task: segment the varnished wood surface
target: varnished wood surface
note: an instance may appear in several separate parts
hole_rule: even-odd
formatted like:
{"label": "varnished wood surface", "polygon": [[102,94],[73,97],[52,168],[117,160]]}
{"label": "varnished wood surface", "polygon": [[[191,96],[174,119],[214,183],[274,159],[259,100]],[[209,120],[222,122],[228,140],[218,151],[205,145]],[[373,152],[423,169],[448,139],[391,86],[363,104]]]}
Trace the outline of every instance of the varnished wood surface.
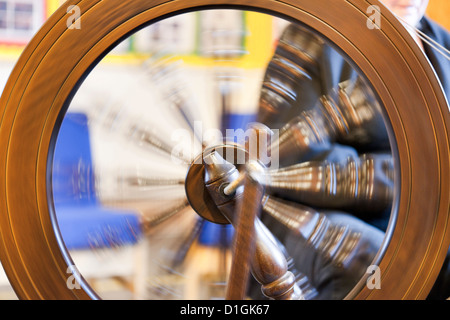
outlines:
{"label": "varnished wood surface", "polygon": [[232,262],[237,262],[231,265],[229,280],[229,286],[227,287],[226,298],[230,300],[241,300],[246,297],[247,287],[250,275],[250,267],[255,249],[255,220],[258,216],[261,210],[261,202],[263,195],[263,187],[259,185],[247,177],[244,181],[244,193],[237,206],[235,229],[235,238],[233,246]]}
{"label": "varnished wood surface", "polygon": [[365,30],[368,5],[379,3],[374,0],[335,0],[321,1],[299,0],[276,1],[264,0],[177,0],[173,1],[93,0],[70,0],[64,6],[77,5],[81,8],[82,29],[69,30],[66,26],[66,7],[61,7],[45,24],[26,48],[13,71],[0,100],[0,233],[0,258],[12,285],[20,299],[87,299],[98,298],[84,282],[81,290],[67,289],[67,266],[71,262],[67,252],[61,246],[49,212],[52,206],[48,201],[48,153],[54,142],[54,129],[61,120],[60,115],[71,95],[86,73],[112,44],[136,28],[154,19],[183,10],[192,10],[203,6],[218,7],[225,5],[278,13],[298,20],[321,33],[348,55],[365,75],[384,104],[387,118],[391,124],[393,146],[399,150],[395,168],[401,189],[395,196],[395,213],[389,227],[387,240],[375,262],[381,269],[381,290],[369,290],[363,278],[347,298],[361,299],[417,299],[426,297],[436,278],[450,243],[449,220],[450,194],[449,133],[450,117],[445,100],[434,74],[426,59],[409,35],[389,13],[382,11],[381,30]]}

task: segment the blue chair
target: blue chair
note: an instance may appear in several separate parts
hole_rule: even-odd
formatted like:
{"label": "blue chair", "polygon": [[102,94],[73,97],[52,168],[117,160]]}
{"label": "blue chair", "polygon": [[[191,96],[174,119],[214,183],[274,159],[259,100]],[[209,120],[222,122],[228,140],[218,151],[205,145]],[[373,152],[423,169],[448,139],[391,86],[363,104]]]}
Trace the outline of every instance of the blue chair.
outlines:
{"label": "blue chair", "polygon": [[63,120],[57,139],[53,158],[52,181],[53,198],[58,226],[67,249],[80,250],[84,249],[116,247],[123,245],[131,245],[137,243],[142,233],[140,226],[140,218],[137,212],[104,207],[97,197],[88,122],[88,117],[84,113],[68,112]]}

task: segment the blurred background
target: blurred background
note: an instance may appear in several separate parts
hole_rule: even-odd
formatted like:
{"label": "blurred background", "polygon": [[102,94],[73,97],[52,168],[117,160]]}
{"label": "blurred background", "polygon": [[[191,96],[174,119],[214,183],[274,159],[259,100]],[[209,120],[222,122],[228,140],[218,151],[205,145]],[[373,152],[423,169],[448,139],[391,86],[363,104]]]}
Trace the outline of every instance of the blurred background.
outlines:
{"label": "blurred background", "polygon": [[[121,171],[118,175],[117,164],[127,152],[117,150],[117,146],[95,141],[104,141],[105,125],[111,132],[124,127],[124,123],[117,123],[116,119],[125,119],[120,114],[128,105],[147,107],[142,101],[147,101],[153,97],[147,90],[140,90],[148,79],[157,82],[166,79],[173,81],[178,77],[158,78],[161,74],[174,71],[188,73],[191,80],[188,90],[200,90],[212,84],[203,82],[205,67],[214,62],[216,66],[225,66],[217,61],[227,56],[227,70],[245,72],[239,76],[246,81],[237,81],[226,74],[225,69],[216,70],[227,84],[221,90],[234,90],[233,102],[223,102],[235,109],[228,112],[247,114],[254,114],[260,87],[260,80],[275,47],[277,38],[288,22],[271,16],[250,12],[227,10],[216,10],[180,15],[154,24],[132,35],[112,51],[86,80],[70,107],[74,123],[90,124],[82,115],[87,114],[90,119],[97,119],[98,127],[90,127],[91,134],[98,138],[92,139],[92,156],[102,169],[101,180],[96,181],[98,190],[94,196],[100,196],[103,203],[116,202],[118,193],[138,204],[141,196],[133,186],[139,186],[145,199],[145,185],[148,181],[138,180],[139,176],[146,176],[147,165],[133,163],[130,169],[120,164]],[[65,1],[55,0],[0,0],[0,90],[2,90],[17,59],[28,42],[46,20]],[[97,279],[96,287],[107,298],[132,298],[125,284],[117,277],[116,270],[110,270],[111,278],[101,279],[93,272],[91,277]],[[430,0],[427,15],[450,30],[450,2],[446,0]],[[105,260],[95,263],[123,264],[124,268],[133,269],[124,262],[134,261],[136,253],[127,250],[117,251],[113,258],[98,250],[95,256]],[[0,299],[17,299],[4,273],[0,269]],[[172,53],[177,55],[177,59],[183,61],[183,70],[176,67],[177,60],[161,65],[160,55],[170,57]],[[166,183],[177,185],[177,177],[183,177],[183,171],[172,168],[173,177],[164,177]],[[142,109],[134,108],[133,114],[126,114],[130,123],[142,114]],[[165,199],[173,204],[172,210],[186,206],[182,201],[176,202],[172,199]],[[81,254],[76,262],[88,268],[92,261],[85,261]],[[136,208],[142,212],[154,209],[143,203]],[[158,285],[156,295],[164,295],[165,285]],[[170,193],[178,200],[177,193],[183,193],[183,188]],[[211,124],[218,120],[213,115],[209,115]],[[141,136],[147,133],[139,128],[135,128]],[[149,75],[150,70],[158,70],[162,72]],[[216,37],[215,33],[225,33],[227,36]],[[164,199],[159,199],[158,206],[163,206]],[[78,168],[79,172],[84,172],[90,168]],[[109,270],[101,270],[103,275],[108,274]],[[208,105],[208,101],[202,101],[202,105]],[[118,183],[118,178],[123,178],[122,183]],[[224,49],[222,53],[218,51],[218,47]],[[77,249],[72,254],[77,257]]]}

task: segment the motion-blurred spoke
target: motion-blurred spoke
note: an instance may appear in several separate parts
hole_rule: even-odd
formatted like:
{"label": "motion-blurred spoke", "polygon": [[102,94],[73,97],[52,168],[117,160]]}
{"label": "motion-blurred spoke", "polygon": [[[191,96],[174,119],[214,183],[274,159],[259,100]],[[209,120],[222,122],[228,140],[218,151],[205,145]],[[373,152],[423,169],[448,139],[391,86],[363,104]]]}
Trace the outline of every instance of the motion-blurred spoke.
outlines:
{"label": "motion-blurred spoke", "polygon": [[146,187],[162,187],[178,185],[184,185],[184,179],[171,179],[157,178],[141,177],[133,176],[131,177],[125,177],[119,178],[122,180],[121,183],[126,183],[131,186]]}
{"label": "motion-blurred spoke", "polygon": [[144,231],[145,230],[150,230],[154,227],[162,223],[189,207],[189,203],[186,198],[181,204],[173,208],[171,208],[163,212],[151,217],[145,217],[142,223]]}

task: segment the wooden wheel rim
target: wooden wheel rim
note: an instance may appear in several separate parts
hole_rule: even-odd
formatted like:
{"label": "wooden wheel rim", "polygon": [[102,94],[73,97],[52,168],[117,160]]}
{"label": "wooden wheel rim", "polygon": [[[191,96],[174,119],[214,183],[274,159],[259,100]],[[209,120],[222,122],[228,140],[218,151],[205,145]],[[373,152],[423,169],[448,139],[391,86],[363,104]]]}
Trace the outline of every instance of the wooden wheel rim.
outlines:
{"label": "wooden wheel rim", "polygon": [[[50,214],[51,203],[48,197],[48,155],[54,143],[55,129],[70,99],[88,72],[115,43],[140,26],[179,12],[205,8],[232,7],[274,13],[300,21],[327,37],[351,58],[371,83],[384,105],[387,117],[392,127],[392,138],[398,150],[397,171],[401,189],[397,197],[396,219],[391,224],[389,238],[379,262],[381,273],[381,290],[369,290],[362,279],[348,297],[359,299],[413,299],[426,297],[436,278],[450,243],[449,220],[450,185],[449,154],[449,114],[446,100],[433,70],[412,39],[387,10],[381,10],[381,29],[361,32],[368,20],[367,7],[379,3],[373,0],[330,0],[325,3],[306,0],[235,0],[231,1],[213,0],[138,1],[128,0],[73,0],[67,2],[49,19],[23,52],[6,85],[0,101],[1,118],[0,137],[0,202],[1,260],[10,281],[20,299],[90,299],[98,297],[81,278],[82,289],[72,290],[67,287],[69,255],[62,245]],[[81,10],[82,29],[68,29],[66,7],[77,4]],[[411,111],[412,104],[420,106]]]}

